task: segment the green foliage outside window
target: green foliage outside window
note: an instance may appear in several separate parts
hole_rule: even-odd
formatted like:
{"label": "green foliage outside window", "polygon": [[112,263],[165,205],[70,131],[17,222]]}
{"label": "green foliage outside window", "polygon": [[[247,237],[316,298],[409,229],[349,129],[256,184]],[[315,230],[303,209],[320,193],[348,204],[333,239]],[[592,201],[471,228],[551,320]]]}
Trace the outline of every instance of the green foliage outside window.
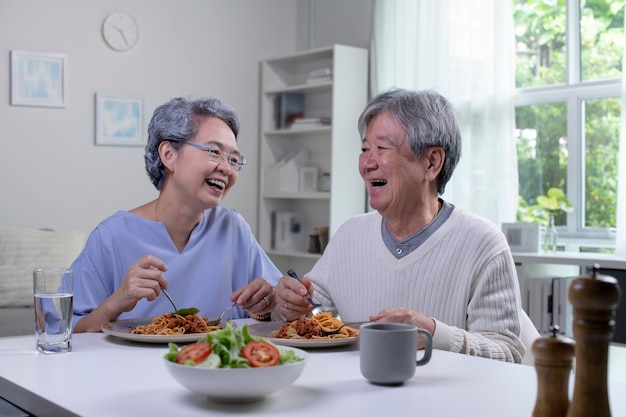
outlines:
{"label": "green foliage outside window", "polygon": [[539,223],[544,226],[547,226],[550,214],[556,218],[574,210],[573,207],[561,189],[552,188],[544,195],[536,196],[537,204],[530,205],[521,197],[519,197],[517,219],[518,222],[532,222]]}
{"label": "green foliage outside window", "polygon": [[[567,192],[568,143],[567,132],[567,107],[564,101],[537,105],[530,105],[516,108],[517,145],[520,199],[522,210],[538,205],[537,197],[553,187]],[[584,185],[584,227],[604,228],[615,227],[616,218],[617,168],[621,101],[619,97],[584,100],[580,110],[584,115]],[[565,38],[566,28],[565,0],[513,0],[516,29],[516,84],[518,88],[524,88],[567,83]],[[624,0],[581,0],[581,75],[584,80],[597,80],[621,76],[623,43]],[[567,217],[562,213],[556,216],[556,225],[564,225]]]}

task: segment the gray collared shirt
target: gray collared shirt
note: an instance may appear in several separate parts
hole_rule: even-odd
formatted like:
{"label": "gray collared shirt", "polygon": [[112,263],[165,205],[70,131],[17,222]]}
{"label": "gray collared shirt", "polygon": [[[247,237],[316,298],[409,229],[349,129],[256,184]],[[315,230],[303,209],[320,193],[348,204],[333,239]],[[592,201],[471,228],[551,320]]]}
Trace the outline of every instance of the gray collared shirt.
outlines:
{"label": "gray collared shirt", "polygon": [[381,230],[384,243],[392,254],[398,259],[400,259],[419,247],[424,242],[446,221],[454,209],[454,205],[442,200],[442,205],[441,210],[427,226],[414,235],[402,242],[398,242],[388,231],[386,227],[384,217],[381,223]]}

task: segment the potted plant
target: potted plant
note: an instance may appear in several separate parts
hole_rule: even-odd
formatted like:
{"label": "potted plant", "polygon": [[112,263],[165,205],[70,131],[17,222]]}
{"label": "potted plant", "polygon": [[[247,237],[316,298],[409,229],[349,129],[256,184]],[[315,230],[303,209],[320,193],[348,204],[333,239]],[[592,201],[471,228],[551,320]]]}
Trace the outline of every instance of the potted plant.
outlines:
{"label": "potted plant", "polygon": [[517,222],[531,222],[538,223],[545,227],[543,242],[543,249],[548,252],[556,251],[557,246],[556,242],[557,238],[554,220],[557,215],[573,211],[573,207],[561,189],[557,188],[550,188],[546,194],[538,196],[536,204],[530,205],[520,196],[518,200]]}

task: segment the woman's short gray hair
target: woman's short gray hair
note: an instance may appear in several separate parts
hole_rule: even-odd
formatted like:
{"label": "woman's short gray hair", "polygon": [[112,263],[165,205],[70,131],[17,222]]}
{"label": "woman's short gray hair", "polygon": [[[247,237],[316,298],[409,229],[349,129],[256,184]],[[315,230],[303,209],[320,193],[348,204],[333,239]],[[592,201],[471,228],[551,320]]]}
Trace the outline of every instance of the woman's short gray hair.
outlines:
{"label": "woman's short gray hair", "polygon": [[406,130],[408,143],[410,144],[413,154],[417,157],[428,148],[434,146],[442,147],[445,153],[445,161],[437,180],[439,195],[443,194],[446,186],[460,158],[461,152],[461,136],[453,106],[448,100],[437,92],[428,90],[417,91],[395,88],[378,94],[370,101],[360,116],[358,122],[358,129],[363,139],[366,134],[367,128],[372,119],[383,112],[390,112]]}
{"label": "woman's short gray hair", "polygon": [[[225,105],[218,98],[206,98],[194,100],[190,100],[183,98],[175,98],[156,108],[148,127],[148,139],[145,149],[145,165],[147,173],[157,190],[161,190],[167,175],[167,172],[160,157],[158,150],[162,141],[169,140],[183,142],[188,141],[196,135],[200,118],[216,117],[228,125],[237,139],[240,126],[239,117],[234,111]],[[171,142],[173,147],[178,149],[183,143]]]}

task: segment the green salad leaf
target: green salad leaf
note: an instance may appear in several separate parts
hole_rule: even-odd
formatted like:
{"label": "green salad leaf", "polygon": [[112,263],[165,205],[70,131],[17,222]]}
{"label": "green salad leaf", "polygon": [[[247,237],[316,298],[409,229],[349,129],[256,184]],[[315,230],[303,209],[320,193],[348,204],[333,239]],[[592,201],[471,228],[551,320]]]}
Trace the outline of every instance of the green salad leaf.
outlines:
{"label": "green salad leaf", "polygon": [[[225,328],[209,333],[202,337],[199,341],[205,341],[211,343],[212,352],[218,355],[221,361],[221,368],[246,368],[250,367],[248,360],[241,356],[241,352],[244,346],[248,343],[255,340],[261,340],[270,343],[272,343],[261,337],[250,335],[247,325],[242,326],[241,329],[235,329],[230,321]],[[279,364],[298,362],[304,359],[297,356],[294,351],[277,346],[280,353],[280,357]],[[168,343],[169,350],[164,357],[170,361],[175,362],[176,356],[180,349],[175,343]]]}
{"label": "green salad leaf", "polygon": [[207,334],[201,339],[210,343],[213,352],[220,356],[222,363],[222,368],[242,368],[249,367],[248,361],[239,355],[246,343],[253,340],[250,336],[247,330],[247,325],[241,331],[237,331],[229,321],[225,328]]}

